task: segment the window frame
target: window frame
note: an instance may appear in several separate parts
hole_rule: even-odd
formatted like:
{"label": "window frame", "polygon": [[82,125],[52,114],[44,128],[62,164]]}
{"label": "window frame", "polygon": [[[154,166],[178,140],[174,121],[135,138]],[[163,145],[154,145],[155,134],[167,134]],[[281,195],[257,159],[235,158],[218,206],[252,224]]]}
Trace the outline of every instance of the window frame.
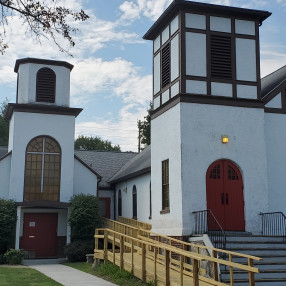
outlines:
{"label": "window frame", "polygon": [[132,219],[136,219],[137,220],[138,211],[137,206],[137,190],[136,185],[133,185],[132,192]]}
{"label": "window frame", "polygon": [[170,212],[170,199],[169,180],[169,159],[165,159],[167,160],[162,161],[162,211],[160,212],[161,214]]}

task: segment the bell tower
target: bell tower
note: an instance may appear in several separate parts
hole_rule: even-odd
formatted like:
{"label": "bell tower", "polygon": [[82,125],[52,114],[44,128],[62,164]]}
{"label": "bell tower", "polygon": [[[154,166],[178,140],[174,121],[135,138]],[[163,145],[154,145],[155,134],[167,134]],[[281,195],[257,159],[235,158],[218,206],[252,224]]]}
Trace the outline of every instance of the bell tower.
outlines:
{"label": "bell tower", "polygon": [[[154,206],[152,223],[154,230],[169,235],[179,236],[191,234],[194,224],[192,212],[206,209],[206,175],[208,167],[218,159],[227,159],[234,162],[243,172],[246,229],[254,232],[258,229],[256,225],[259,215],[258,207],[266,210],[267,202],[266,159],[264,133],[264,106],[261,99],[259,40],[259,25],[272,14],[269,12],[193,2],[193,1],[174,0],[142,38],[153,41],[153,113],[151,121],[151,175],[153,194],[153,201],[162,202]],[[251,199],[251,189],[251,187],[260,188],[260,202],[256,210]],[[253,178],[254,168],[263,177],[262,181]],[[260,158],[256,166],[250,159],[253,155]],[[250,135],[256,144],[245,144]],[[226,135],[229,141],[225,145],[221,138]]]}

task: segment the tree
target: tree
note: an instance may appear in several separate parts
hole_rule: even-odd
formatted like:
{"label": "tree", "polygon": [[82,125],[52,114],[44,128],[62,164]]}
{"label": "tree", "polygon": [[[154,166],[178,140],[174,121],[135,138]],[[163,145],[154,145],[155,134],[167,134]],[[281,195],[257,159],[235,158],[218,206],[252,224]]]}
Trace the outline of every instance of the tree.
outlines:
{"label": "tree", "polygon": [[151,144],[151,114],[153,109],[152,102],[150,102],[147,116],[145,116],[143,121],[139,120],[138,119],[137,124],[139,130],[139,134],[140,146],[141,144],[145,145],[145,147]]}
{"label": "tree", "polygon": [[120,147],[121,146],[117,145],[112,146],[111,142],[107,140],[103,140],[99,137],[98,136],[94,137],[90,136],[91,137],[85,136],[80,136],[76,139],[75,144],[75,149],[86,150],[93,150],[112,151],[121,151]]}
{"label": "tree", "polygon": [[0,109],[0,146],[6,146],[8,145],[9,133],[9,123],[5,118],[5,116],[7,111],[8,105],[8,101],[7,99],[1,104]]}
{"label": "tree", "polygon": [[17,15],[27,23],[28,23],[29,29],[40,43],[41,37],[51,38],[61,51],[64,51],[68,53],[58,42],[55,35],[59,35],[68,41],[72,48],[75,44],[71,35],[77,31],[77,29],[72,27],[66,22],[69,17],[75,21],[86,21],[89,17],[83,10],[75,12],[62,6],[57,5],[57,0],[44,1],[32,0],[0,0],[1,10],[1,22],[0,35],[0,51],[2,55],[8,47],[8,43],[5,43],[6,31],[5,27],[8,25],[8,15]]}

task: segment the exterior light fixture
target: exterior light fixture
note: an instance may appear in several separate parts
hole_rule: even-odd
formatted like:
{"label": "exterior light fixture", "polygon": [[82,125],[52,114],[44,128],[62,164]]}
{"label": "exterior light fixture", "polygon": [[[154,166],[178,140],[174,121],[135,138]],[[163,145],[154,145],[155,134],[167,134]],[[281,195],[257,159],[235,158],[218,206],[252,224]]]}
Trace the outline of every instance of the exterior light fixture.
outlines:
{"label": "exterior light fixture", "polygon": [[226,135],[222,135],[221,138],[221,140],[223,144],[227,144],[229,141],[229,137]]}

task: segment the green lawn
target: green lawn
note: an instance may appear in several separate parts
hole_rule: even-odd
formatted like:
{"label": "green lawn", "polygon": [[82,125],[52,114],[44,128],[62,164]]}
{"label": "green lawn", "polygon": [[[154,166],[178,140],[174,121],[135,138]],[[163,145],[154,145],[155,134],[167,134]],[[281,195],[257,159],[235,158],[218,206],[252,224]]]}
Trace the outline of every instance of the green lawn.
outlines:
{"label": "green lawn", "polygon": [[3,286],[9,285],[10,286],[40,286],[38,285],[45,286],[60,286],[63,284],[58,283],[37,271],[33,269],[29,268],[16,268],[4,267],[0,267],[0,285]]}
{"label": "green lawn", "polygon": [[130,273],[126,271],[120,269],[119,267],[109,263],[104,264],[100,264],[97,266],[93,268],[92,265],[85,262],[80,262],[76,263],[65,263],[65,265],[75,268],[82,271],[102,278],[118,285],[123,286],[151,286],[156,284],[154,283],[145,283],[135,277]]}

